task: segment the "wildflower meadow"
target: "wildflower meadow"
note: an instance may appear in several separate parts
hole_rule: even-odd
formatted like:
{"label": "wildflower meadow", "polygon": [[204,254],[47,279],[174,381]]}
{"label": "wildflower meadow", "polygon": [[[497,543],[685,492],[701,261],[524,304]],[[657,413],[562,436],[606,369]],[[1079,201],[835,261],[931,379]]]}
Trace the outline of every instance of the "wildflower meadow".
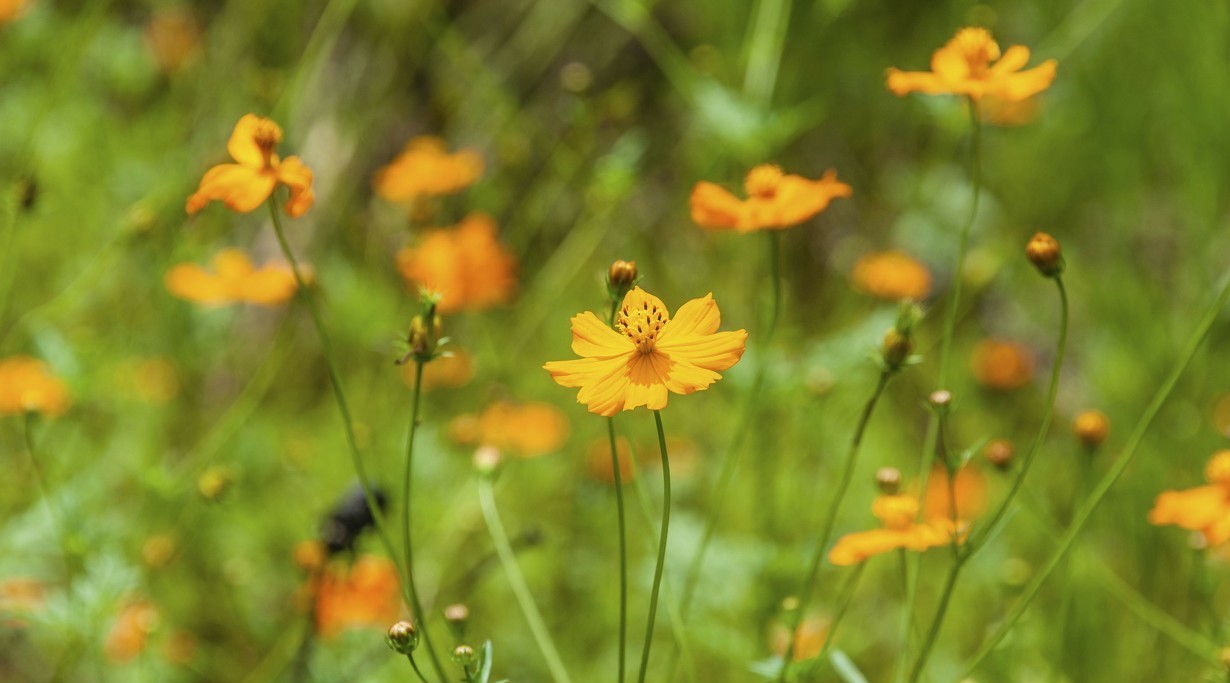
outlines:
{"label": "wildflower meadow", "polygon": [[1230,675],[1230,411],[1230,58],[1230,4],[1208,0],[1034,0],[1021,2],[794,0],[0,0],[0,607],[0,682],[805,683],[1217,683]]}

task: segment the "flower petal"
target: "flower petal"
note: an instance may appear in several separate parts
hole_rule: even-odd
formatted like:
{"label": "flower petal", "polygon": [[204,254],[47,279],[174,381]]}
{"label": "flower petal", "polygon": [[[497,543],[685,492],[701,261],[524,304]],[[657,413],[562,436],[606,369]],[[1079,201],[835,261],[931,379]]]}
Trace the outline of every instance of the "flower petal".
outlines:
{"label": "flower petal", "polygon": [[702,181],[695,186],[689,200],[692,220],[700,226],[713,229],[729,229],[737,227],[744,210],[743,203],[726,189],[712,182]]}
{"label": "flower petal", "polygon": [[241,165],[259,169],[265,165],[265,156],[261,149],[256,142],[256,134],[259,128],[271,126],[275,139],[280,140],[282,136],[281,128],[271,121],[254,114],[247,114],[237,123],[227,144],[228,151],[233,159]]}
{"label": "flower petal", "polygon": [[1055,60],[1048,60],[1039,66],[1029,70],[1011,74],[996,79],[988,89],[989,92],[1006,101],[1014,102],[1026,99],[1049,88],[1055,76],[1057,64]]}
{"label": "flower petal", "polygon": [[266,266],[248,276],[239,286],[236,298],[255,304],[271,306],[283,303],[293,296],[298,287],[293,274],[288,267]]}
{"label": "flower petal", "polygon": [[178,264],[168,271],[164,278],[164,282],[167,289],[172,295],[185,300],[211,305],[221,305],[229,302],[225,287],[217,276],[194,264]]}
{"label": "flower petal", "polygon": [[953,92],[951,84],[930,72],[905,72],[891,67],[887,72],[887,88],[897,96],[902,96],[914,92],[919,92],[927,94],[937,94]]}
{"label": "flower petal", "polygon": [[543,366],[561,386],[582,388],[578,393],[578,402],[585,404],[590,411],[605,416],[612,416],[623,409],[627,390],[629,356],[609,358],[585,358],[572,360],[548,362]]}
{"label": "flower petal", "polygon": [[607,358],[631,353],[636,349],[631,342],[599,319],[591,312],[587,311],[574,317],[571,322],[572,340],[571,348],[577,355],[585,357]]}
{"label": "flower petal", "polygon": [[626,402],[623,409],[628,410],[643,405],[652,410],[660,410],[666,406],[669,394],[665,378],[670,376],[670,364],[668,360],[655,353],[644,354],[634,353],[628,363],[628,382]]}
{"label": "flower petal", "polygon": [[745,351],[747,334],[743,329],[729,332],[721,332],[709,335],[671,335],[666,339],[658,342],[655,349],[669,356],[677,362],[681,362],[714,372],[726,370],[738,362]]}
{"label": "flower petal", "polygon": [[313,178],[313,172],[296,156],[291,156],[283,160],[277,168],[277,179],[290,188],[290,197],[284,208],[285,212],[292,217],[302,216],[314,204],[314,192],[312,188]]}
{"label": "flower petal", "polygon": [[191,215],[201,210],[211,201],[222,201],[229,209],[242,213],[250,212],[255,209],[268,198],[276,185],[277,180],[275,174],[258,171],[243,165],[235,164],[223,164],[211,168],[202,179],[198,191],[189,197],[186,204],[187,213]]}
{"label": "flower petal", "polygon": [[1172,490],[1162,492],[1157,498],[1154,506],[1148,515],[1148,521],[1155,525],[1176,525],[1187,530],[1202,530],[1214,524],[1220,519],[1230,513],[1230,500],[1225,489],[1216,485],[1208,485],[1185,490]]}
{"label": "flower petal", "polygon": [[659,336],[659,343],[677,335],[683,336],[702,335],[708,335],[716,332],[720,325],[720,312],[716,303],[712,297],[712,293],[708,293],[704,297],[691,300],[682,305],[671,319],[667,322]]}
{"label": "flower petal", "polygon": [[848,566],[857,564],[873,556],[889,552],[903,546],[906,538],[902,532],[885,529],[874,529],[872,530],[848,534],[840,538],[830,551],[828,555],[829,562],[837,566]]}

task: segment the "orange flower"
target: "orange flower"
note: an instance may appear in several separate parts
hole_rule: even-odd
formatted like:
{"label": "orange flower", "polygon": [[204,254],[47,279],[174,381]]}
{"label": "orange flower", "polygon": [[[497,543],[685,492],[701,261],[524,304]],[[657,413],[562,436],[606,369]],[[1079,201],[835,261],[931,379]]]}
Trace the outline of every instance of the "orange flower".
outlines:
{"label": "orange flower", "polygon": [[26,356],[14,356],[0,360],[0,416],[37,412],[47,415],[59,415],[66,411],[70,403],[65,385],[62,381],[49,373],[45,362]]}
{"label": "orange flower", "polygon": [[859,258],[851,271],[850,278],[852,285],[858,290],[881,299],[893,301],[904,299],[922,301],[930,294],[932,283],[931,273],[922,263],[905,253],[899,251],[870,252]]}
{"label": "orange flower", "polygon": [[377,194],[389,201],[407,201],[423,196],[432,196],[453,194],[471,185],[482,175],[484,166],[481,155],[467,149],[449,155],[445,143],[437,137],[421,136],[411,140],[397,157],[388,165],[378,170],[374,177],[373,183]]}
{"label": "orange flower", "polygon": [[296,156],[280,159],[274,151],[282,138],[282,129],[270,119],[249,114],[242,117],[235,127],[227,146],[228,152],[237,163],[216,165],[205,173],[197,191],[188,198],[185,209],[190,216],[201,210],[211,201],[221,201],[231,210],[242,213],[253,211],[269,198],[280,182],[290,188],[290,198],[285,207],[285,212],[292,217],[301,216],[313,205],[314,199],[312,171]]}
{"label": "orange flower", "polygon": [[877,497],[873,503],[872,511],[881,521],[883,528],[849,534],[839,539],[829,553],[829,561],[834,565],[847,566],[859,563],[871,557],[903,548],[921,552],[933,547],[951,544],[954,526],[950,520],[937,517],[925,523],[914,522],[918,512],[918,501],[915,496],[907,494],[885,494]]}
{"label": "orange flower", "polygon": [[267,264],[256,270],[245,253],[238,249],[224,249],[213,257],[212,264],[216,273],[212,273],[197,265],[188,263],[177,265],[168,271],[164,279],[166,287],[170,293],[179,298],[211,306],[223,306],[235,303],[250,303],[267,306],[271,306],[283,303],[293,296],[297,286],[294,275],[289,266],[281,264]]}
{"label": "orange flower", "polygon": [[983,122],[1002,127],[1009,127],[1022,126],[1030,123],[1037,117],[1040,107],[1040,97],[1036,95],[1028,98],[1017,100],[1006,100],[996,96],[986,96],[980,102],[979,113]]}
{"label": "orange flower", "polygon": [[[968,465],[959,469],[954,481],[954,491],[959,520],[971,520],[977,518],[986,510],[988,499],[986,478],[981,472]],[[951,496],[948,487],[949,478],[946,469],[941,466],[935,466],[927,479],[926,489],[923,499],[923,518],[929,520],[941,519],[952,520],[950,503]]]}
{"label": "orange flower", "polygon": [[512,297],[516,286],[516,258],[497,241],[495,222],[486,214],[476,213],[468,216],[453,228],[432,230],[427,233],[418,247],[402,249],[397,255],[397,266],[403,277],[423,289],[438,292],[442,296],[437,309],[441,314],[465,310],[481,310],[505,303]]}
{"label": "orange flower", "polygon": [[42,609],[46,601],[46,586],[37,579],[22,577],[8,578],[0,581],[0,625],[6,626],[23,627],[26,623],[24,617]]}
{"label": "orange flower", "polygon": [[479,416],[465,415],[455,419],[450,424],[450,434],[461,443],[491,446],[527,458],[536,457],[558,449],[568,437],[569,427],[566,417],[554,406],[539,402],[516,403],[509,401],[498,401],[488,406]]}
{"label": "orange flower", "polygon": [[544,366],[559,385],[580,388],[577,401],[586,405],[591,412],[608,416],[643,405],[653,411],[667,406],[668,393],[688,394],[705,389],[722,377],[717,371],[726,370],[739,361],[744,351],[747,334],[744,330],[719,333],[720,312],[711,294],[685,303],[672,319],[661,300],[636,286],[624,296],[615,330],[588,311],[571,318],[572,348],[582,359],[548,362]]}
{"label": "orange flower", "polygon": [[1175,525],[1188,530],[1201,532],[1210,546],[1221,545],[1230,539],[1230,450],[1220,450],[1213,455],[1206,466],[1205,477],[1211,484],[1184,490],[1170,490],[1160,493],[1148,517],[1149,522],[1155,525]]}
{"label": "orange flower", "polygon": [[748,200],[740,200],[724,188],[714,183],[705,181],[697,183],[690,197],[691,214],[694,222],[703,227],[713,229],[734,229],[740,233],[766,229],[782,229],[798,225],[825,210],[833,198],[851,197],[852,187],[837,180],[835,170],[827,170],[823,177],[815,181],[796,175],[786,175],[778,165],[765,164],[754,167],[747,175],[744,184]]}
{"label": "orange flower", "polygon": [[975,347],[971,355],[971,369],[976,380],[988,388],[1000,390],[1009,390],[1016,389],[1028,383],[1032,377],[1034,369],[1034,362],[1031,351],[1022,344],[1013,341],[989,338],[980,341]]}
{"label": "orange flower", "polygon": [[[593,440],[588,450],[586,462],[590,476],[609,484],[614,484],[614,469],[611,456],[610,443],[608,438]],[[641,469],[633,455],[631,446],[627,439],[621,436],[616,438],[616,459],[618,463],[621,482],[627,483],[633,479]]]}
{"label": "orange flower", "polygon": [[189,63],[199,53],[200,37],[200,28],[191,13],[179,8],[164,8],[155,10],[153,15],[144,28],[143,38],[146,49],[161,71],[167,74],[173,74]]}
{"label": "orange flower", "polygon": [[[803,661],[817,657],[821,652],[829,634],[830,626],[830,620],[815,616],[811,616],[803,620],[795,631],[793,657],[793,661]],[[771,634],[771,643],[772,651],[779,656],[783,656],[789,643],[791,631],[785,624],[778,624],[773,627]]]}
{"label": "orange flower", "polygon": [[128,604],[120,613],[107,636],[104,646],[106,657],[113,662],[120,663],[128,662],[135,658],[145,649],[149,635],[157,625],[159,615],[156,609],[147,601],[139,599]]}
{"label": "orange flower", "polygon": [[329,566],[321,577],[315,591],[315,610],[316,628],[319,635],[325,638],[333,637],[345,628],[368,626],[385,628],[398,618],[400,606],[399,579],[393,563],[382,557],[366,555],[359,558],[351,567]]}
{"label": "orange flower", "polygon": [[23,13],[27,4],[27,0],[0,0],[0,25],[14,20],[20,17]]}
{"label": "orange flower", "polygon": [[894,94],[901,96],[913,92],[965,95],[976,101],[985,96],[994,96],[1005,101],[1020,101],[1047,89],[1055,76],[1056,62],[1052,59],[1030,70],[1021,71],[1030,58],[1030,50],[1023,46],[1012,46],[1001,56],[1000,48],[985,28],[969,27],[958,30],[957,35],[933,54],[930,72],[904,72],[894,68],[887,69],[887,86]]}

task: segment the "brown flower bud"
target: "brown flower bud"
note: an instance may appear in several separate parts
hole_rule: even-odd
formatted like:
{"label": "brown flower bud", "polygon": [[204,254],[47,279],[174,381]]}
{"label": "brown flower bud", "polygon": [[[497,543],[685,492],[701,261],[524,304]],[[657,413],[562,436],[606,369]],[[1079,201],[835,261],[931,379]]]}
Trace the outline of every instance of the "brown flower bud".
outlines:
{"label": "brown flower bud", "polygon": [[1006,469],[1010,466],[1015,454],[1013,443],[1005,439],[996,439],[987,443],[983,449],[983,456],[996,467],[1001,470]]}
{"label": "brown flower bud", "polygon": [[608,274],[608,281],[613,288],[625,290],[630,289],[635,283],[638,277],[638,272],[635,261],[616,260],[611,264]]}
{"label": "brown flower bud", "polygon": [[1031,239],[1026,247],[1026,255],[1044,277],[1055,277],[1064,271],[1064,262],[1059,242],[1049,234],[1038,232]]}
{"label": "brown flower bud", "polygon": [[910,335],[902,333],[894,326],[888,330],[884,337],[881,349],[881,354],[885,364],[889,368],[895,370],[900,368],[910,356],[913,350],[913,341]]}
{"label": "brown flower bud", "polygon": [[902,479],[902,475],[898,469],[890,467],[882,467],[877,470],[876,475],[876,483],[881,492],[887,495],[892,495],[898,492]]}
{"label": "brown flower bud", "polygon": [[1104,413],[1094,410],[1084,410],[1073,419],[1072,428],[1074,434],[1086,448],[1093,449],[1101,445],[1109,435],[1110,427],[1109,419]]}
{"label": "brown flower bud", "polygon": [[419,635],[413,625],[407,621],[398,621],[389,628],[386,637],[386,642],[391,649],[400,654],[410,654],[417,648],[419,641]]}
{"label": "brown flower bud", "polygon": [[475,663],[475,653],[470,645],[462,644],[455,647],[452,653],[452,657],[453,661],[462,666],[467,668]]}

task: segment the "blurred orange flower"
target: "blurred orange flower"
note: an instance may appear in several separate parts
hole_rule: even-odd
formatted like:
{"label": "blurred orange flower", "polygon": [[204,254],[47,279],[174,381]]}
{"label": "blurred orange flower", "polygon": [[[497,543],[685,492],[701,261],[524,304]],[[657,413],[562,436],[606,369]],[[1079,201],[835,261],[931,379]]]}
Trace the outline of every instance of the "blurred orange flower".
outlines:
{"label": "blurred orange flower", "polygon": [[315,592],[315,615],[317,632],[321,637],[329,638],[348,628],[368,626],[386,628],[398,618],[400,607],[399,577],[392,562],[382,557],[365,555],[358,558],[352,566],[331,565],[320,575]]}
{"label": "blurred orange flower", "polygon": [[851,271],[850,278],[852,285],[858,290],[881,299],[893,301],[904,299],[922,301],[931,293],[932,277],[926,266],[906,253],[899,251],[869,252],[858,259]]}
{"label": "blurred orange flower", "polygon": [[951,520],[937,517],[922,523],[914,522],[918,512],[918,501],[915,496],[907,494],[882,494],[873,501],[872,512],[882,522],[883,528],[849,534],[839,539],[829,553],[829,560],[833,565],[846,566],[857,564],[871,557],[903,548],[920,552],[936,546],[948,545],[952,540],[954,526]]}
{"label": "blurred orange flower", "polygon": [[211,306],[223,306],[236,303],[248,303],[271,306],[283,303],[293,296],[297,288],[295,277],[289,266],[282,264],[267,264],[258,269],[254,267],[246,253],[238,249],[223,249],[212,258],[213,273],[195,264],[187,263],[177,265],[168,271],[164,279],[167,290],[176,297]]}
{"label": "blurred orange flower", "polygon": [[464,150],[449,154],[445,143],[441,139],[430,136],[420,136],[409,141],[401,153],[388,165],[377,170],[373,182],[376,193],[388,201],[407,201],[418,197],[453,194],[471,185],[482,175],[484,166],[482,157],[474,151]]}
{"label": "blurred orange flower", "polygon": [[510,401],[498,401],[486,407],[479,416],[463,415],[450,422],[450,433],[459,443],[489,446],[527,458],[535,457],[557,450],[567,438],[569,431],[569,424],[562,412],[550,404],[538,402],[517,403]]}
{"label": "blurred orange flower", "polygon": [[979,27],[961,28],[954,37],[932,56],[930,72],[904,72],[894,68],[887,69],[887,86],[895,95],[902,96],[912,92],[965,95],[976,101],[985,96],[995,96],[1001,100],[1010,102],[1023,100],[1047,89],[1055,76],[1056,61],[1051,59],[1032,69],[1021,71],[1030,58],[1030,50],[1023,46],[1011,46],[1002,56],[998,45],[987,30]]}
{"label": "blurred orange flower", "polygon": [[728,369],[739,361],[745,349],[747,331],[719,332],[720,312],[711,295],[684,303],[673,320],[661,300],[637,287],[625,294],[614,330],[589,310],[571,319],[572,350],[583,358],[572,360],[547,362],[544,367],[560,386],[580,388],[577,401],[586,405],[590,411],[607,417],[643,405],[653,411],[666,407],[669,393],[688,394],[705,389],[722,377],[717,371]]}
{"label": "blurred orange flower", "polygon": [[481,310],[505,303],[512,297],[516,286],[517,259],[497,240],[495,222],[486,214],[476,213],[468,216],[453,228],[430,230],[417,247],[402,249],[397,255],[397,266],[403,277],[422,289],[437,292],[442,296],[437,310],[443,314],[464,310]]}
{"label": "blurred orange flower", "polygon": [[973,350],[970,362],[973,375],[979,383],[989,388],[999,390],[1012,390],[1027,384],[1032,378],[1034,370],[1034,362],[1032,354],[1026,346],[1017,342],[1003,339],[988,338],[980,341]]}
{"label": "blurred orange flower", "polygon": [[37,412],[51,416],[63,414],[70,405],[67,389],[62,381],[49,373],[46,365],[43,361],[26,356],[19,355],[0,359],[0,416]]}
{"label": "blurred orange flower", "polygon": [[748,199],[740,200],[723,187],[707,181],[698,182],[690,197],[691,214],[694,222],[703,227],[713,229],[733,229],[741,233],[759,230],[788,228],[800,224],[825,210],[832,199],[852,196],[852,187],[838,180],[834,170],[828,170],[820,180],[810,180],[801,176],[785,174],[778,165],[766,164],[754,167],[747,175],[744,184]]}
{"label": "blurred orange flower", "polygon": [[108,634],[104,644],[104,651],[109,660],[116,663],[128,662],[137,657],[146,647],[149,635],[157,625],[159,615],[156,609],[146,600],[138,599],[128,603],[120,613]]}
{"label": "blurred orange flower", "polygon": [[[614,484],[614,470],[611,455],[609,438],[596,439],[591,443],[587,453],[586,463],[590,475],[599,480],[609,484]],[[629,482],[636,476],[640,469],[633,455],[631,445],[625,437],[616,437],[616,458],[618,462],[621,482]]]}
{"label": "blurred orange flower", "polygon": [[46,602],[46,587],[42,582],[36,579],[24,577],[17,577],[0,580],[0,625],[6,625],[18,627],[25,625],[24,617],[41,609]]}
{"label": "blurred orange flower", "polygon": [[20,17],[24,12],[28,0],[0,0],[0,25],[14,20]]}
{"label": "blurred orange flower", "polygon": [[[422,377],[421,390],[429,390],[435,388],[455,388],[467,384],[475,376],[475,363],[473,357],[468,351],[450,345],[447,353],[439,356],[424,366]],[[416,372],[416,363],[412,360],[401,365],[403,380],[409,385],[413,385]]]}
{"label": "blurred orange flower", "polygon": [[996,96],[990,95],[983,98],[980,103],[979,113],[983,121],[990,124],[1003,127],[1012,127],[1025,125],[1031,123],[1037,116],[1040,109],[1040,97],[1035,95],[1025,99],[1017,100],[1005,100]]}
{"label": "blurred orange flower", "polygon": [[1188,530],[1201,532],[1210,546],[1222,545],[1230,538],[1230,450],[1220,450],[1213,455],[1206,466],[1205,475],[1209,485],[1183,490],[1170,490],[1160,493],[1147,517],[1150,523],[1156,525],[1175,525]]}
{"label": "blurred orange flower", "polygon": [[[793,661],[804,661],[818,656],[821,652],[829,634],[830,626],[830,620],[812,616],[803,620],[795,632],[793,655]],[[774,653],[780,656],[784,655],[790,640],[790,629],[782,624],[778,624],[773,627],[771,634],[771,646]]]}
{"label": "blurred orange flower", "polygon": [[197,191],[188,198],[185,209],[190,216],[201,210],[211,201],[221,201],[231,210],[243,213],[253,211],[271,196],[279,183],[286,185],[290,190],[290,198],[285,207],[285,212],[292,217],[302,216],[314,204],[313,172],[296,156],[279,159],[275,151],[282,138],[282,129],[272,120],[247,113],[237,124],[227,145],[228,152],[237,163],[216,165],[205,173]]}
{"label": "blurred orange flower", "polygon": [[180,8],[161,8],[155,10],[153,15],[144,28],[143,37],[145,47],[161,71],[170,74],[178,71],[197,55],[200,42],[200,29],[192,14]]}
{"label": "blurred orange flower", "polygon": [[[988,501],[987,481],[985,476],[971,465],[967,465],[958,471],[954,481],[954,490],[958,520],[972,520],[980,516],[986,509]],[[925,493],[923,497],[923,518],[927,520],[942,519],[951,520],[953,516],[950,505],[951,496],[948,487],[949,477],[946,469],[942,466],[936,466],[932,470],[927,480]]]}

